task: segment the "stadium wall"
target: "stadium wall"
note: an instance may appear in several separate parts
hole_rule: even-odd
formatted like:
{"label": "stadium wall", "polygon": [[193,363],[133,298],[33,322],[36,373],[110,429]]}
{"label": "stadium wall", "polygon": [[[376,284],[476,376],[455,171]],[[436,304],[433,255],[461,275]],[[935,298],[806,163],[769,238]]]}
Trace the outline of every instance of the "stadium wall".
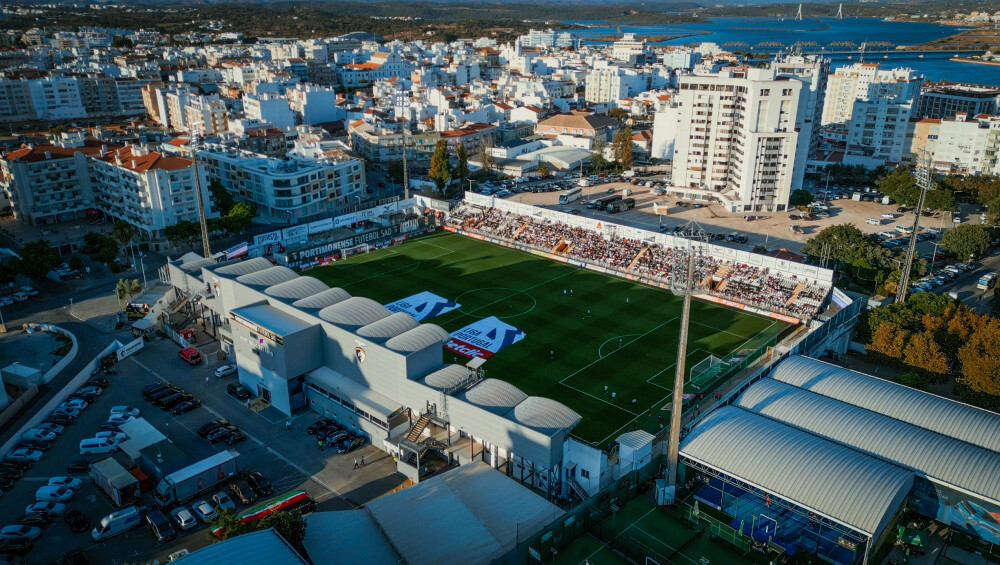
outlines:
{"label": "stadium wall", "polygon": [[[583,217],[569,214],[560,211],[528,205],[466,191],[464,199],[468,203],[484,207],[491,207],[516,214],[552,220],[572,226],[594,231],[610,236],[615,235],[660,244],[666,247],[681,248],[689,244],[689,240],[665,234],[618,224],[599,219]],[[709,254],[722,260],[775,270],[804,279],[820,285],[831,286],[833,282],[834,271],[816,266],[789,261],[709,243],[703,244]]]}

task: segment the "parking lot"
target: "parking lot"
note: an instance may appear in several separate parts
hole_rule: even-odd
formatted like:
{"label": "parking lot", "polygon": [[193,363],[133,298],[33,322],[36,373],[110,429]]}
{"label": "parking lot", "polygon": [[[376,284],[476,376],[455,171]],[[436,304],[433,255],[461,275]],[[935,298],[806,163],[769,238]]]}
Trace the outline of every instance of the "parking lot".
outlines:
{"label": "parking lot", "polygon": [[[399,486],[403,481],[390,457],[369,444],[348,455],[337,455],[329,450],[318,452],[315,439],[305,431],[307,426],[320,418],[309,410],[292,417],[292,431],[286,431],[284,418],[271,422],[225,392],[227,384],[237,381],[235,375],[219,379],[211,376],[206,386],[205,380],[221,362],[214,361],[191,367],[177,357],[178,346],[164,339],[149,343],[142,351],[119,364],[114,375],[101,376],[109,381],[109,388],[75,420],[9,492],[3,493],[0,527],[17,523],[27,506],[35,501],[35,491],[53,477],[67,475],[67,463],[79,457],[78,442],[94,435],[99,425],[108,419],[110,406],[127,405],[141,409],[142,415],[194,462],[226,448],[240,451],[244,468],[260,471],[274,484],[275,495],[299,488],[308,492],[323,510],[351,509]],[[157,544],[149,528],[139,528],[99,544],[91,541],[90,530],[73,534],[61,518],[47,527],[26,558],[27,563],[48,563],[75,547],[82,547],[94,563],[116,563],[163,558],[182,547],[191,550],[209,543],[203,523],[173,541]],[[177,417],[142,400],[140,389],[153,381],[169,381],[200,399],[204,405]],[[68,474],[85,481],[69,507],[84,512],[92,527],[100,518],[116,509],[105,494],[91,484],[85,473]],[[196,435],[195,429],[220,416],[227,419],[246,433],[248,439],[231,448],[224,443],[212,444]],[[199,344],[207,359],[216,359],[217,342]],[[366,467],[354,471],[353,458],[365,455]],[[101,460],[104,456],[90,456],[91,461]],[[214,490],[199,498],[209,498]],[[151,502],[147,494],[142,501]]]}

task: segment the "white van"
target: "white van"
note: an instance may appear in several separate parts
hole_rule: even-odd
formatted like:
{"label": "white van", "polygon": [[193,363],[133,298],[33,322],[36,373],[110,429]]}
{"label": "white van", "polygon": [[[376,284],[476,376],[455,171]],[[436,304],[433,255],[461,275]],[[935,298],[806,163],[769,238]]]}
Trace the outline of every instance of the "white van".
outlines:
{"label": "white van", "polygon": [[121,510],[113,512],[101,519],[97,525],[92,531],[92,538],[96,541],[102,541],[133,529],[141,525],[141,514],[137,506],[131,506]]}
{"label": "white van", "polygon": [[872,225],[881,225],[881,220],[877,218],[868,218],[866,221],[867,224]]}
{"label": "white van", "polygon": [[113,441],[106,438],[89,438],[81,441],[79,445],[79,450],[81,455],[101,454],[109,454],[117,451],[120,449],[117,441]]}

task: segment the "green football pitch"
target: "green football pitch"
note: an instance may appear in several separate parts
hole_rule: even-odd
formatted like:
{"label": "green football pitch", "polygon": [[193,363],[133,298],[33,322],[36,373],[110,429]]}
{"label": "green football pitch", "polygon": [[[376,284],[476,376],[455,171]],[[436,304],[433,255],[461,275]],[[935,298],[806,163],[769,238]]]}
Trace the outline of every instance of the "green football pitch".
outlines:
{"label": "green football pitch", "polygon": [[[331,286],[343,287],[353,295],[368,297],[385,304],[426,290],[461,304],[460,308],[426,320],[453,332],[481,318],[495,316],[525,332],[526,338],[492,355],[484,365],[487,377],[508,381],[529,395],[549,397],[572,408],[583,417],[572,435],[601,447],[634,425],[642,425],[670,402],[682,300],[666,291],[452,233],[440,232],[385,249],[362,254],[307,272]],[[776,335],[786,324],[761,316],[696,300],[692,304],[687,369],[711,354],[721,358],[757,338]],[[455,362],[455,353],[443,348],[445,362]]]}

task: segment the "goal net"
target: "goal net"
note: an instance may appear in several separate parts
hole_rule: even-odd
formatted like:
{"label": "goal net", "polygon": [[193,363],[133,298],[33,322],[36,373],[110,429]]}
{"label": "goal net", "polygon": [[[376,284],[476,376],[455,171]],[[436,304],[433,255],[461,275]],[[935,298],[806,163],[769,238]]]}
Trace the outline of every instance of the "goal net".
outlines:
{"label": "goal net", "polygon": [[688,384],[699,390],[709,387],[717,378],[728,371],[730,365],[715,355],[710,355],[690,368]]}
{"label": "goal net", "polygon": [[368,253],[371,249],[370,244],[364,243],[353,247],[345,248],[343,251],[343,259],[357,254]]}

